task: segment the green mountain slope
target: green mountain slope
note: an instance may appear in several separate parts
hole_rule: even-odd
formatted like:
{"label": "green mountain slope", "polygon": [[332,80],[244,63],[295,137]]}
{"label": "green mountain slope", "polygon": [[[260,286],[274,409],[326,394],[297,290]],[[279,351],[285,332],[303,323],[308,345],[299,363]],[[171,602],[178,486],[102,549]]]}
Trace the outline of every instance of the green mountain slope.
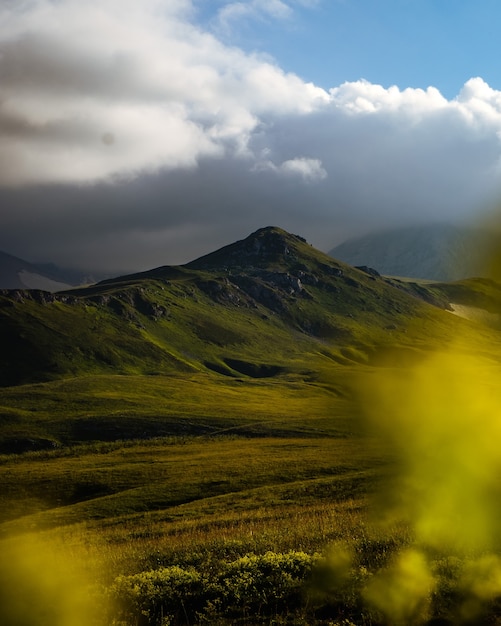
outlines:
{"label": "green mountain slope", "polygon": [[335,357],[341,357],[345,346],[371,352],[390,333],[399,338],[413,318],[440,324],[440,313],[391,285],[383,279],[340,263],[312,248],[302,239],[273,228],[269,228],[182,267],[163,267],[147,272],[100,283],[92,287],[53,294],[34,291],[2,291],[0,297],[0,337],[3,349],[0,358],[0,385],[9,385],[54,379],[64,376],[101,373],[145,374],[210,370],[231,376],[267,377],[289,370],[292,362],[306,351],[318,350],[325,341]]}
{"label": "green mountain slope", "polygon": [[[460,285],[420,284],[385,278],[367,268],[357,270],[312,248],[305,240],[277,228],[264,228],[242,240],[181,267],[164,267],[56,294],[17,290],[0,292],[0,414],[0,450],[15,451],[83,441],[237,431],[250,434],[314,432],[320,427],[342,432],[353,409],[348,400],[361,370],[375,366],[405,366],[459,337],[473,337],[490,351],[500,341],[493,325],[488,326],[451,314],[450,301],[472,297],[481,292],[496,309],[496,284],[471,281]],[[300,419],[310,407],[323,404],[328,396],[341,421],[325,426],[322,409],[311,416],[312,424]]]}
{"label": "green mountain slope", "polygon": [[[473,437],[477,425],[464,429],[462,387],[467,411],[484,390],[494,391],[500,364],[501,284],[488,279],[471,279],[449,284],[383,277],[368,267],[355,269],[311,248],[303,239],[276,228],[264,228],[242,240],[181,267],[164,267],[57,294],[17,290],[0,292],[0,544],[6,581],[17,571],[8,546],[15,544],[31,557],[53,542],[58,559],[64,546],[71,554],[64,580],[80,555],[93,583],[101,582],[105,597],[114,581],[156,580],[150,572],[202,572],[212,602],[196,605],[205,614],[179,614],[172,624],[249,622],[249,605],[228,601],[226,580],[219,577],[234,563],[282,563],[291,550],[309,560],[343,546],[342,554],[354,554],[353,577],[344,596],[327,570],[331,594],[309,603],[277,608],[273,570],[266,570],[264,579],[238,575],[254,599],[254,579],[271,590],[269,612],[258,623],[330,623],[390,623],[360,612],[366,582],[412,541],[412,530],[398,521],[388,531],[370,528],[374,492],[387,491],[388,478],[405,470],[388,441],[417,438],[417,453],[428,465],[450,445],[461,467],[466,464],[462,441]],[[130,615],[109,614],[106,624],[164,623],[163,604],[149,620],[142,609],[151,597],[152,586],[132,588],[139,605],[123,605]],[[34,578],[19,575],[20,608],[37,592],[41,571],[52,571],[43,558],[33,564]],[[456,569],[451,581],[444,576],[444,598],[437,601],[436,616],[447,615]],[[380,437],[363,419],[369,408],[387,425]],[[192,608],[194,595],[174,585],[176,605]],[[458,367],[448,371],[434,352],[454,346],[446,356]],[[430,370],[431,381],[413,391],[412,378]],[[388,397],[379,409],[377,389]],[[446,468],[441,458],[432,479]],[[298,600],[311,587],[297,587]],[[479,456],[491,436],[482,436]],[[421,429],[426,420],[433,422],[431,432]],[[214,595],[216,581],[221,580],[221,595]]]}

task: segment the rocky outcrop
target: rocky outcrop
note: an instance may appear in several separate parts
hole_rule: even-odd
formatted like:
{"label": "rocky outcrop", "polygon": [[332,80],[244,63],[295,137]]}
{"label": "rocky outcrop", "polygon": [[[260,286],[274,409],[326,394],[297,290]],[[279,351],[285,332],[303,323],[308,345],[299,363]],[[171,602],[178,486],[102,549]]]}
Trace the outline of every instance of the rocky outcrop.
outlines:
{"label": "rocky outcrop", "polygon": [[229,271],[238,268],[258,267],[281,261],[293,262],[297,257],[294,247],[294,242],[305,244],[305,239],[295,235],[291,235],[277,228],[268,227],[260,229],[245,239],[237,242],[187,264],[186,267],[194,269],[221,269]]}
{"label": "rocky outcrop", "polygon": [[[304,288],[301,277],[287,272],[274,272],[257,268],[251,268],[247,273],[229,274],[228,280],[236,286],[242,292],[251,298],[252,300],[276,313],[284,313],[288,308],[288,302],[293,300],[298,297],[311,299],[311,294]],[[303,278],[306,276],[304,272],[300,272]],[[307,279],[310,283],[314,280]]]}
{"label": "rocky outcrop", "polygon": [[258,278],[241,274],[231,277],[231,281],[236,285],[256,303],[261,305],[277,313],[284,313],[287,309],[287,305],[285,299],[286,294],[282,294],[270,285]]}
{"label": "rocky outcrop", "polygon": [[138,313],[155,320],[168,316],[169,312],[166,307],[151,300],[147,297],[145,289],[141,288],[134,288],[113,293],[99,293],[91,295],[84,300],[91,302],[101,307],[108,307],[116,314],[123,318],[138,322]]}
{"label": "rocky outcrop", "polygon": [[241,293],[239,288],[236,284],[232,284],[227,278],[221,281],[216,280],[198,281],[197,283],[197,287],[214,301],[223,304],[231,304],[236,306],[247,305],[248,303],[245,294]]}
{"label": "rocky outcrop", "polygon": [[5,297],[4,304],[10,303],[35,302],[39,304],[50,304],[56,302],[71,304],[75,303],[77,299],[68,295],[63,295],[41,290],[29,289],[0,289],[0,295]]}
{"label": "rocky outcrop", "polygon": [[378,271],[373,268],[363,265],[361,266],[356,266],[355,269],[362,271],[370,276],[374,278],[382,276],[381,275]]}

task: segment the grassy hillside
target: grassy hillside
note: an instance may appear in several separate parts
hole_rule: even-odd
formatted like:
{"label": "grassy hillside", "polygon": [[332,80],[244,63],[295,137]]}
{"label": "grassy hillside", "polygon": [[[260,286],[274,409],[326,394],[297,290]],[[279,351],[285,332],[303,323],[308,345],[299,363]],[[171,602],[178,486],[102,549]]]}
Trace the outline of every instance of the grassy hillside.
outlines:
{"label": "grassy hillside", "polygon": [[[1,401],[0,450],[19,450],[86,441],[201,433],[231,427],[231,418],[242,428],[240,407],[271,406],[279,395],[286,398],[293,392],[307,399],[312,388],[326,393],[326,381],[336,380],[335,388],[342,386],[351,367],[410,364],[438,348],[470,335],[487,346],[499,340],[485,327],[478,327],[450,313],[450,301],[480,294],[491,308],[499,307],[495,283],[472,282],[464,285],[421,285],[389,279],[341,264],[312,248],[302,239],[271,227],[183,267],[166,267],[54,295],[42,292],[4,291],[0,296],[0,361]],[[286,399],[275,403],[290,412]]]}
{"label": "grassy hillside", "polygon": [[372,358],[383,344],[419,345],[448,338],[454,334],[453,323],[443,312],[395,286],[384,278],[342,264],[315,250],[302,240],[277,229],[262,229],[247,239],[183,267],[167,267],[55,295],[33,291],[3,291],[0,296],[0,337],[3,349],[0,358],[0,383],[4,386],[101,373],[142,374],[148,375],[210,371],[233,377],[246,376],[259,378],[297,371],[304,367],[305,355],[320,352],[322,345],[333,359],[342,362],[356,355],[365,360]]}
{"label": "grassy hillside", "polygon": [[[476,374],[497,380],[501,350],[497,317],[467,316],[461,306],[498,315],[501,309],[500,285],[479,278],[450,284],[393,279],[343,264],[312,248],[301,238],[271,227],[182,267],[165,267],[62,293],[6,291],[0,293],[0,512],[0,583],[6,588],[0,619],[7,626],[20,623],[19,607],[8,598],[33,594],[33,602],[22,624],[34,626],[64,626],[90,623],[111,626],[185,624],[423,624],[434,617],[449,620],[441,623],[484,623],[463,619],[457,612],[470,597],[461,587],[472,561],[433,550],[427,553],[429,575],[436,583],[424,598],[397,611],[367,597],[378,593],[369,581],[391,576],[384,568],[415,549],[414,528],[400,519],[383,528],[374,523],[374,497],[391,476],[405,472],[407,466],[398,456],[399,437],[421,445],[429,458],[436,429],[423,434],[406,423],[391,425],[397,408],[425,423],[440,398],[440,409],[457,416],[457,430],[445,433],[445,441],[457,441],[463,427],[461,402],[450,395],[448,373],[439,365],[432,375],[440,384],[423,394],[405,386],[440,352],[454,351],[454,362],[467,365],[473,356],[482,366],[468,372],[458,388],[484,389]],[[68,589],[65,596],[83,601],[77,589],[86,588],[100,616],[76,608],[71,619],[54,616],[67,609],[57,589],[79,568],[85,582]],[[362,419],[381,388],[390,400],[380,421],[390,424],[383,438]],[[500,614],[493,599],[487,611],[490,624]],[[55,568],[42,580],[38,573],[51,562]]]}

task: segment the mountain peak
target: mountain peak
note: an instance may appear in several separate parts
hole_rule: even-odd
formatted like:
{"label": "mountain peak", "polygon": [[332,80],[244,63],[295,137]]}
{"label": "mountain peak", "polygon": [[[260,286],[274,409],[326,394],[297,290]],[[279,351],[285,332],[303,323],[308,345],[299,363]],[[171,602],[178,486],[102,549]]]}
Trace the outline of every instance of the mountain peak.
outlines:
{"label": "mountain peak", "polygon": [[291,234],[277,227],[270,226],[259,229],[244,239],[226,246],[214,252],[201,257],[187,264],[186,267],[193,269],[209,269],[227,267],[253,266],[260,267],[274,265],[287,265],[291,260],[296,258],[297,246],[306,245],[306,240],[299,236]]}

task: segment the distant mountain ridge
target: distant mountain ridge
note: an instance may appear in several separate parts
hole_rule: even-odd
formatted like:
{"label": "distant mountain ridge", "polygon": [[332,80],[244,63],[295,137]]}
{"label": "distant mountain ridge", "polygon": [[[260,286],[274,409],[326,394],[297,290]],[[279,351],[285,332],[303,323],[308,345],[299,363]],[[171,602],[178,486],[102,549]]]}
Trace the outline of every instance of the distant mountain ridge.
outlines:
{"label": "distant mountain ridge", "polygon": [[31,263],[13,255],[0,251],[0,289],[37,289],[52,292],[60,291],[91,282],[95,282],[95,280],[81,272],[62,269],[50,263],[39,264],[37,263]]}
{"label": "distant mountain ridge", "polygon": [[330,250],[329,255],[355,266],[365,265],[375,268],[379,273],[390,276],[399,276],[444,281],[450,281],[482,275],[483,269],[483,241],[489,238],[487,233],[475,229],[445,224],[430,224],[419,226],[407,227],[370,234],[344,242]]}

